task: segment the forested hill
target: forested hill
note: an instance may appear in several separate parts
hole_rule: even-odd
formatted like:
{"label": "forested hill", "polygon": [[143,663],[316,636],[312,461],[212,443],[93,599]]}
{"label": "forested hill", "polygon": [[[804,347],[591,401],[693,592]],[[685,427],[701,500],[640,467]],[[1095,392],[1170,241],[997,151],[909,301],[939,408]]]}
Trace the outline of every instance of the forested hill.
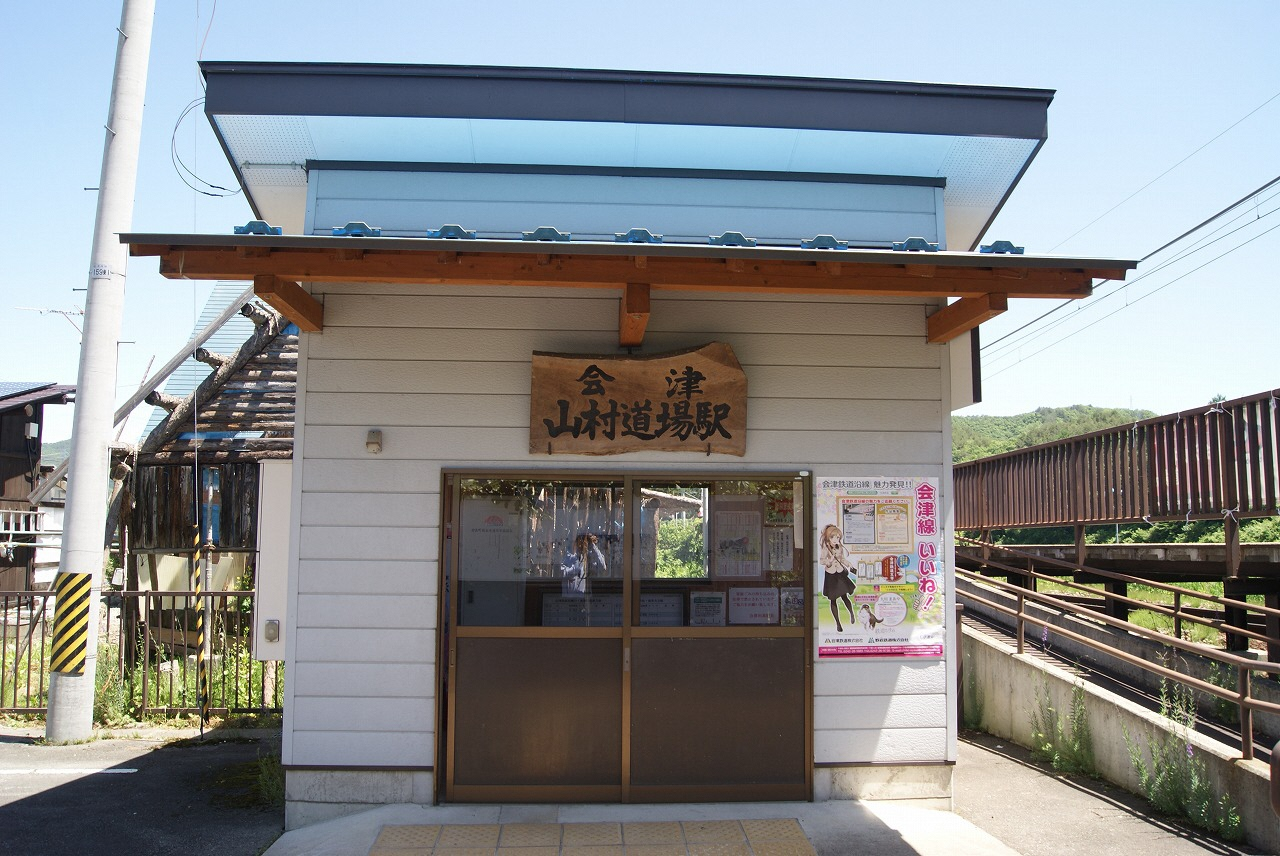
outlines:
{"label": "forested hill", "polygon": [[1012,416],[952,416],[953,461],[958,463],[1134,422],[1158,415],[1150,411],[1119,408],[1103,408],[1086,405],[1075,405],[1068,407],[1043,407],[1031,412]]}

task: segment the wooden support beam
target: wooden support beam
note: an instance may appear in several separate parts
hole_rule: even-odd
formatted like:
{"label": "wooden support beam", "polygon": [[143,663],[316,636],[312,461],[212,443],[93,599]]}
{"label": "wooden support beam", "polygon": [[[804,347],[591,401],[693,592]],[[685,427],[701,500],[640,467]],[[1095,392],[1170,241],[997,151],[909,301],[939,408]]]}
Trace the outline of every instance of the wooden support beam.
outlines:
{"label": "wooden support beam", "polygon": [[323,305],[302,289],[298,283],[281,279],[273,275],[258,275],[253,278],[255,295],[266,302],[305,332],[319,332],[323,330]]}
{"label": "wooden support beam", "polygon": [[619,330],[619,347],[637,347],[642,345],[650,314],[650,284],[629,282],[624,285],[620,303]]}
{"label": "wooden support beam", "polygon": [[1003,312],[1007,310],[1008,298],[1005,294],[993,293],[976,297],[964,298],[939,310],[927,319],[927,341],[932,344],[945,343]]}
{"label": "wooden support beam", "polygon": [[[362,260],[343,260],[324,247],[277,246],[267,258],[240,259],[232,247],[134,244],[130,248],[131,255],[160,255],[160,274],[173,279],[248,279],[270,275],[287,281],[539,286],[609,288],[636,277],[638,256],[556,253],[545,263],[539,263],[538,253],[442,251],[377,250],[366,248]],[[916,297],[939,296],[974,298],[1003,294],[1010,298],[1081,298],[1091,294],[1092,281],[1078,268],[1033,267],[1014,269],[928,262],[936,266],[933,276],[921,276],[896,259],[876,257],[875,261],[842,262],[837,272],[828,265],[765,257],[757,259],[656,255],[647,257],[642,279],[655,288],[735,292],[855,294]]]}

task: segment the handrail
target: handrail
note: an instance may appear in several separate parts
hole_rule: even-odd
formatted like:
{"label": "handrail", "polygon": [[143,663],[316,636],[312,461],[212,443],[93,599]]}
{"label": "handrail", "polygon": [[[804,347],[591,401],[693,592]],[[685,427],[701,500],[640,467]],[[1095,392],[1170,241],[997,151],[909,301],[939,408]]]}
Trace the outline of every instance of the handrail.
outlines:
{"label": "handrail", "polygon": [[956,528],[976,530],[1003,528],[1228,518],[1233,521],[1280,514],[1280,414],[1277,406],[1280,388],[1202,408],[1176,413],[955,465]]}
{"label": "handrail", "polygon": [[[1100,577],[1119,582],[1131,582],[1139,586],[1146,586],[1190,598],[1207,601],[1234,609],[1243,609],[1280,618],[1280,609],[1217,596],[1155,580],[1149,580],[1145,577],[1136,577],[1127,573],[1099,568],[1035,553],[960,535],[956,535],[956,542],[1009,553],[1017,557],[1032,560],[1038,564],[1049,564],[1054,567],[1067,569],[1076,573],[1085,573],[1092,577]],[[1029,572],[1023,568],[1009,568],[1022,576]],[[1142,600],[1142,609],[1147,609],[1150,604]],[[1098,590],[1088,589],[1096,594]],[[1053,580],[1057,577],[1047,577]]]}
{"label": "handrail", "polygon": [[[1255,710],[1280,714],[1280,704],[1256,699],[1251,695],[1249,677],[1252,672],[1280,675],[1280,663],[1257,661],[1152,630],[1090,610],[1082,610],[1071,602],[957,567],[956,575],[1017,597],[1017,607],[1013,608],[969,591],[959,595],[1015,619],[1017,654],[1025,654],[1025,631],[1027,622],[1040,627],[1044,633],[1054,633],[1164,678],[1235,703],[1240,710],[1241,754],[1244,761],[1254,758],[1252,739],[1252,715]],[[1149,661],[1085,635],[1056,625],[1027,611],[1027,600],[1058,610],[1062,614],[1083,618],[1156,641],[1167,646],[1208,658],[1236,670],[1237,679],[1234,691]],[[986,559],[977,560],[985,566],[1002,568],[1019,574],[1048,579],[1054,578]],[[1107,592],[1085,591],[1128,602],[1133,599]],[[1232,628],[1231,632],[1258,637],[1251,631]],[[1143,609],[1158,606],[1140,601]],[[1084,588],[1074,583],[1067,583],[1071,588]],[[1257,610],[1255,604],[1244,604]]]}

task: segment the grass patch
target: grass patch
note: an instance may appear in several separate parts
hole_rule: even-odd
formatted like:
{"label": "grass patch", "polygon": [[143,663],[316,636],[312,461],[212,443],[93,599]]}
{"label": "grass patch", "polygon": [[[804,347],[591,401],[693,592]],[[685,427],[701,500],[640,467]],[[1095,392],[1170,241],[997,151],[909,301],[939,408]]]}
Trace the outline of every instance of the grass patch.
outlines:
{"label": "grass patch", "polygon": [[210,784],[212,793],[210,800],[213,805],[224,808],[258,808],[264,810],[280,809],[284,804],[284,775],[279,758],[273,753],[252,760],[227,767],[215,774]]}
{"label": "grass patch", "polygon": [[1229,841],[1239,841],[1243,835],[1240,818],[1228,794],[1217,797],[1203,761],[1197,754],[1188,737],[1196,722],[1195,694],[1190,688],[1162,680],[1160,694],[1162,715],[1172,721],[1174,731],[1140,741],[1132,739],[1126,730],[1124,737],[1129,756],[1144,795],[1157,810],[1171,816],[1185,817],[1195,825]]}
{"label": "grass patch", "polygon": [[1091,730],[1085,703],[1085,690],[1081,683],[1073,687],[1070,706],[1065,718],[1054,705],[1050,696],[1047,679],[1041,678],[1036,694],[1036,706],[1031,712],[1031,720],[1033,744],[1031,748],[1034,755],[1047,763],[1057,772],[1080,774],[1093,777],[1097,775]]}

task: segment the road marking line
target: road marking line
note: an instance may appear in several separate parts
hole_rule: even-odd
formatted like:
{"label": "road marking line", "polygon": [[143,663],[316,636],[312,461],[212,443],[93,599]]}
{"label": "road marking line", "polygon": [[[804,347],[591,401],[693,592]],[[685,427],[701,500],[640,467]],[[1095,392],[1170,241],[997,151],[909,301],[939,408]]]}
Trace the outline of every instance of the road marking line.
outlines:
{"label": "road marking line", "polygon": [[126,774],[139,772],[137,768],[29,768],[25,769],[0,769],[0,775],[80,775],[103,774]]}

